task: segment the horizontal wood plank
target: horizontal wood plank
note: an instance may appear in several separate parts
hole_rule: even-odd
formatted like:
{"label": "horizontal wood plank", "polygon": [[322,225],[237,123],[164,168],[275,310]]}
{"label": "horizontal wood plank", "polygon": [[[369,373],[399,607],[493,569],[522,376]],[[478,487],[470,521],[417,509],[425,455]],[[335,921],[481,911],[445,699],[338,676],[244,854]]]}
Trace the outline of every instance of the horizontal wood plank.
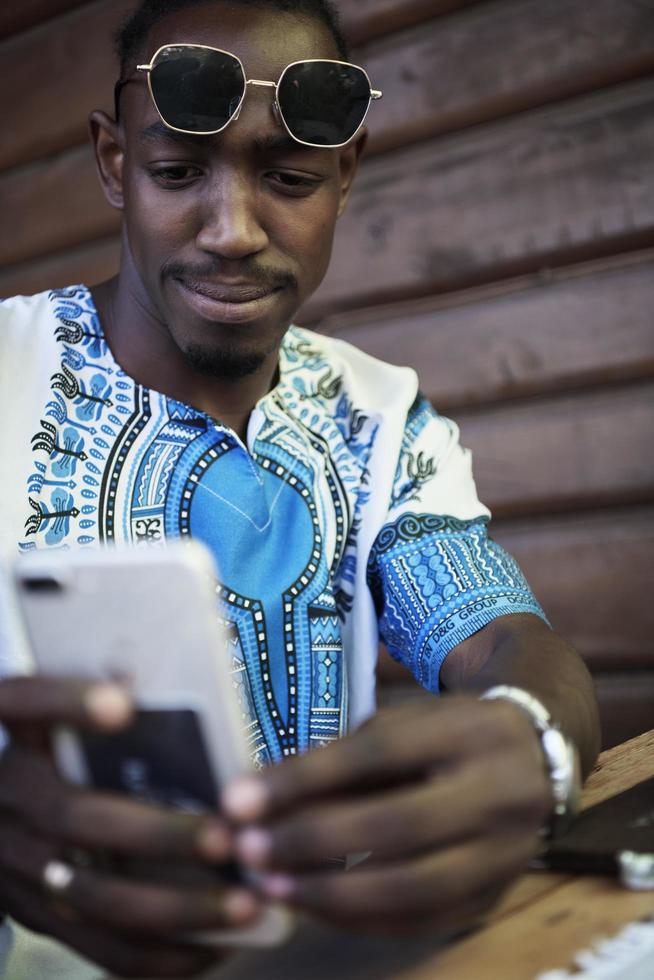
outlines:
{"label": "horizontal wood plank", "polygon": [[472,450],[476,480],[480,497],[498,517],[584,509],[598,506],[646,503],[654,499],[654,383],[649,382],[588,393],[555,397],[458,413],[462,442]]}
{"label": "horizontal wood plank", "polygon": [[[354,52],[353,57],[366,65],[375,84],[385,90],[384,99],[373,106],[370,116],[370,152],[377,152],[514,112],[645,74],[654,68],[654,0],[623,0],[619,11],[614,0],[596,0],[591,6],[583,0],[502,0],[472,4],[467,0],[351,0],[341,5],[346,26],[359,40],[399,30],[387,39]],[[15,89],[0,91],[0,112],[13,137],[0,146],[0,171],[57,151],[83,140],[89,110],[98,107],[111,110],[111,93],[117,72],[109,38],[129,5],[124,1],[98,0],[80,7],[51,30],[46,26],[6,46],[4,57],[8,76],[18,80]],[[452,17],[437,16],[454,7],[470,7]],[[400,31],[400,27],[420,21],[416,29]],[[49,85],[35,85],[35,79],[51,78]],[[25,93],[17,100],[14,91]]]}
{"label": "horizontal wood plank", "polygon": [[596,805],[654,775],[654,726],[642,734],[627,743],[607,751],[601,755],[583,790],[581,805],[582,810]]}
{"label": "horizontal wood plank", "polygon": [[359,45],[384,35],[393,33],[415,24],[427,21],[432,18],[478,3],[480,0],[338,0],[336,6],[340,13],[347,38],[351,45]]}
{"label": "horizontal wood plank", "polygon": [[654,80],[631,84],[470,131],[371,159],[361,170],[349,206],[337,230],[332,263],[327,279],[304,313],[305,319],[314,320],[336,311],[418,296],[602,255],[654,242],[654,170],[649,163],[654,154]]}
{"label": "horizontal wood plank", "polygon": [[596,693],[599,705],[602,730],[602,748],[614,746],[639,733],[649,730],[654,724],[654,657],[649,671],[600,674],[594,676]]}
{"label": "horizontal wood plank", "polygon": [[571,517],[549,518],[509,523],[497,522],[491,525],[493,537],[517,559],[554,627],[576,647],[595,671],[623,669],[652,669],[654,625],[654,604],[651,600],[652,582],[652,555],[654,551],[654,509],[648,507]]}
{"label": "horizontal wood plank", "polygon": [[441,411],[530,394],[654,375],[654,330],[651,323],[654,306],[654,249],[640,253],[589,263],[474,290],[331,317],[317,325],[320,330],[347,340],[379,359],[413,367],[418,373],[422,388]]}
{"label": "horizontal wood plank", "polygon": [[372,78],[384,91],[384,100],[374,105],[369,116],[370,141],[368,152],[379,152],[580,94],[654,71],[654,0],[623,0],[618,8],[614,0],[593,0],[592,4],[578,0],[505,0],[480,3],[445,20],[437,19],[395,35],[382,43],[368,46],[359,54]]}
{"label": "horizontal wood plank", "polygon": [[120,231],[122,214],[107,205],[101,190],[90,145],[82,145],[64,153],[8,172],[0,177],[0,200],[2,204],[4,230],[0,234],[0,267],[21,263],[35,256],[47,256]]}
{"label": "horizontal wood plank", "polygon": [[57,17],[71,9],[82,5],[86,0],[21,0],[21,2],[7,2],[0,7],[0,40],[33,27],[53,18]]}
{"label": "horizontal wood plank", "polygon": [[114,82],[119,74],[113,52],[112,35],[133,4],[133,0],[95,0],[77,7],[56,23],[54,29],[47,22],[5,43],[2,51],[4,76],[12,79],[12,85],[0,88],[0,114],[12,138],[0,143],[0,171],[50,154],[85,141],[88,115],[92,109],[100,108],[112,111]]}
{"label": "horizontal wood plank", "polygon": [[120,252],[120,236],[113,236],[107,239],[102,239],[84,244],[75,249],[46,257],[32,264],[12,266],[0,271],[0,298],[16,295],[29,295],[44,290],[79,283],[94,285],[112,276],[118,271]]}
{"label": "horizontal wood plank", "polygon": [[[369,160],[362,168],[349,207],[339,225],[331,268],[324,284],[301,316],[310,321],[337,311],[431,293],[536,270],[548,264],[562,264],[654,241],[654,171],[648,163],[654,154],[654,81],[636,83],[508,121]],[[1,246],[4,261],[23,261],[82,242],[85,238],[105,235],[115,217],[92,187],[94,180],[91,157],[76,149],[57,158],[57,195],[49,194],[47,167],[36,177],[37,163],[0,180],[0,198],[8,216]],[[95,204],[88,209],[71,208],[69,201],[95,193]]]}

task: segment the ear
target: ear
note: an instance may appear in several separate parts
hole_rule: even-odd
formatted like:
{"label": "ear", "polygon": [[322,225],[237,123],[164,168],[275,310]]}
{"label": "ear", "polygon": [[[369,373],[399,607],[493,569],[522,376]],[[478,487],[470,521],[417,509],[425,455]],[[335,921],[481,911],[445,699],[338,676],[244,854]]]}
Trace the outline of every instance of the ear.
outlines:
{"label": "ear", "polygon": [[119,210],[123,210],[123,173],[124,151],[124,132],[119,124],[114,121],[105,113],[101,111],[94,111],[89,118],[90,133],[94,151],[97,171],[105,197],[110,205]]}
{"label": "ear", "polygon": [[351,189],[358,167],[360,159],[366,145],[368,137],[368,131],[364,128],[360,133],[356,140],[340,150],[340,198],[338,210],[338,218],[342,215],[346,207],[350,195]]}

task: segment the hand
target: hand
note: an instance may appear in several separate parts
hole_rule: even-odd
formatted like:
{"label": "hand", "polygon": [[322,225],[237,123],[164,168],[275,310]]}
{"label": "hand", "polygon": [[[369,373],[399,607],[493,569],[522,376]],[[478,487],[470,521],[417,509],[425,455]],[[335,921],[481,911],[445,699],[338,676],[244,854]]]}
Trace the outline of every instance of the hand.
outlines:
{"label": "hand", "polygon": [[[287,761],[257,776],[231,784],[222,799],[227,812],[244,827],[237,837],[237,854],[262,874],[263,892],[339,924],[363,930],[403,931],[437,927],[450,930],[478,920],[513,877],[520,873],[538,849],[538,834],[552,803],[539,742],[527,717],[511,703],[482,702],[466,697],[446,697],[441,702],[413,704],[382,711],[356,733],[325,748]],[[328,869],[326,858],[372,850],[369,860],[346,873]]]}
{"label": "hand", "polygon": [[50,860],[65,860],[66,849],[76,848],[90,854],[152,862],[153,867],[179,860],[201,867],[233,857],[231,838],[225,824],[213,817],[199,817],[146,806],[121,796],[83,790],[66,784],[57,776],[45,747],[49,728],[56,723],[110,730],[125,726],[132,711],[127,696],[117,687],[39,678],[19,678],[0,681],[0,721],[9,728],[13,740],[0,761],[0,908],[31,929],[48,934],[120,976],[192,976],[221,955],[215,950],[199,949],[169,937],[197,930],[231,928],[251,923],[259,913],[256,897],[242,888],[185,888],[135,880],[89,866],[75,867],[71,885],[55,896],[43,885],[43,870]]}

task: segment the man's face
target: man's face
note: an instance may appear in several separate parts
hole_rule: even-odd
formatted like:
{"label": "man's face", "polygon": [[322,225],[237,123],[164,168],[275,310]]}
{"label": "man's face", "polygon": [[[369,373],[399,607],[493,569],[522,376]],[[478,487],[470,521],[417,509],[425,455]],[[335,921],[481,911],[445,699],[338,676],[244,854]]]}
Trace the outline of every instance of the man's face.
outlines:
{"label": "man's face", "polygon": [[[157,317],[192,366],[209,374],[240,376],[256,369],[278,346],[297,309],[323,280],[330,258],[335,223],[356,165],[357,151],[352,145],[344,150],[312,149],[293,143],[272,112],[274,89],[249,85],[239,119],[215,136],[189,137],[165,129],[149,96],[145,73],[136,73],[136,82],[123,89],[121,105],[125,151],[122,169],[122,188],[127,236],[134,263]],[[150,33],[141,61],[146,63],[161,45],[187,42],[211,45],[239,55],[248,78],[276,81],[289,62],[313,58],[340,58],[330,32],[317,20],[265,8],[259,9],[219,2],[205,4],[165,17]]]}

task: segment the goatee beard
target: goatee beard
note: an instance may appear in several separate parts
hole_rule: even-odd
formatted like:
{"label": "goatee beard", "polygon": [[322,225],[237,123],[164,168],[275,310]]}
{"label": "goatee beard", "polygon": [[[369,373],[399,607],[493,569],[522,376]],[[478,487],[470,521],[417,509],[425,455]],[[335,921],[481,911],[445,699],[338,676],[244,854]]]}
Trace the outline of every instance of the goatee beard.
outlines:
{"label": "goatee beard", "polygon": [[185,349],[184,354],[186,361],[193,370],[202,375],[222,380],[239,380],[254,374],[261,369],[270,352],[262,351],[242,351],[234,349],[211,349],[198,345],[191,345]]}

